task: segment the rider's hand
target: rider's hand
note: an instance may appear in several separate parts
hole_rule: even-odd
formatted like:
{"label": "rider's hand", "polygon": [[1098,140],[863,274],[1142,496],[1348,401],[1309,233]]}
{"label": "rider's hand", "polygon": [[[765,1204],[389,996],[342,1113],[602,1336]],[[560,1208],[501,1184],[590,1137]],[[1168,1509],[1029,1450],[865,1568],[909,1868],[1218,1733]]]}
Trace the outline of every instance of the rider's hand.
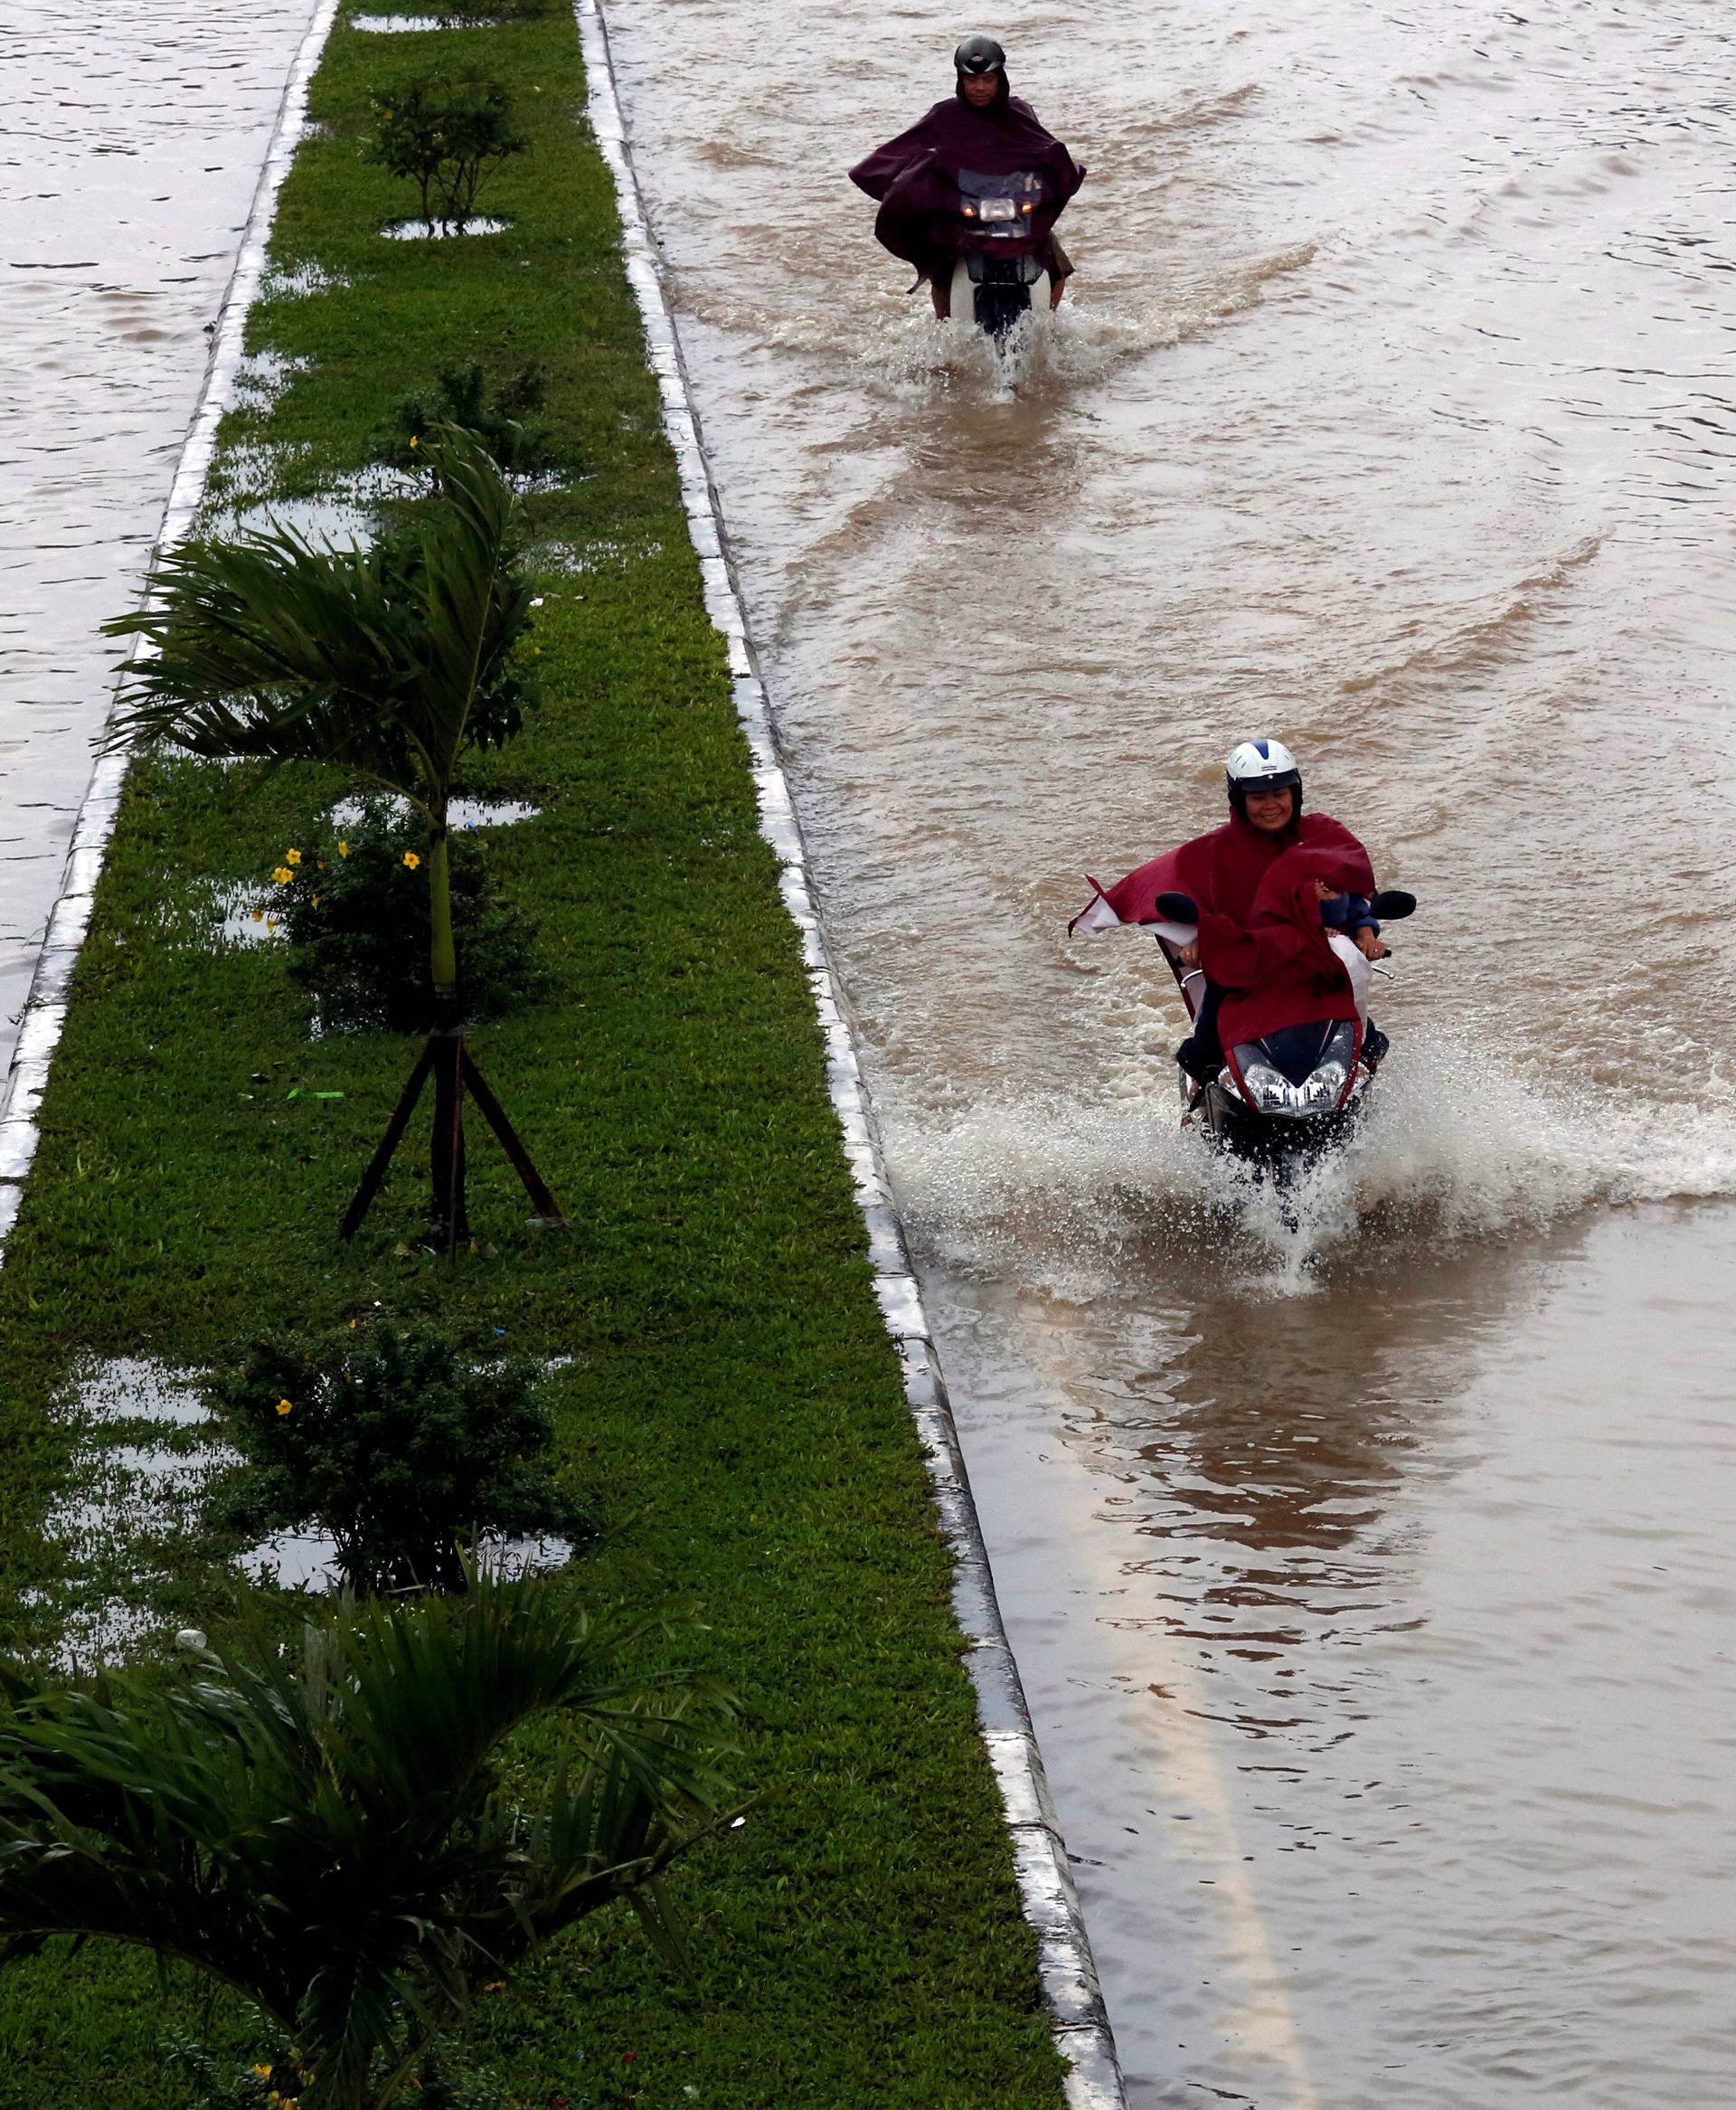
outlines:
{"label": "rider's hand", "polygon": [[1197,968],[1200,962],[1199,941],[1195,939],[1178,950],[1177,957],[1182,966],[1188,969]]}
{"label": "rider's hand", "polygon": [[1315,885],[1317,900],[1323,903],[1339,898],[1339,890],[1335,889],[1322,878],[1316,877]]}
{"label": "rider's hand", "polygon": [[1375,932],[1367,926],[1362,926],[1354,934],[1354,941],[1366,959],[1372,961],[1378,961],[1390,956],[1390,950]]}

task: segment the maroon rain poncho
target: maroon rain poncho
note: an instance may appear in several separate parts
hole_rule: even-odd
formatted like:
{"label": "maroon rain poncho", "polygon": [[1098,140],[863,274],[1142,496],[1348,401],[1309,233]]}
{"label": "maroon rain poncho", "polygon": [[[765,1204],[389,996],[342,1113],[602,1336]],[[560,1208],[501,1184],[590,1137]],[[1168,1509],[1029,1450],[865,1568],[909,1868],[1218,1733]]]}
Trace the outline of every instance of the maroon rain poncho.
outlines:
{"label": "maroon rain poncho", "polygon": [[1156,894],[1169,890],[1189,893],[1203,908],[1245,926],[1261,885],[1279,857],[1296,848],[1340,851],[1355,858],[1355,879],[1344,890],[1372,895],[1375,882],[1365,851],[1351,832],[1328,816],[1306,813],[1276,834],[1258,830],[1238,812],[1229,822],[1136,869],[1101,894],[1121,923],[1139,923],[1161,921],[1154,905]]}
{"label": "maroon rain poncho", "polygon": [[1352,837],[1349,846],[1294,847],[1271,864],[1244,918],[1202,908],[1199,930],[1200,959],[1207,979],[1223,990],[1217,1022],[1219,1038],[1226,1050],[1286,1027],[1325,1019],[1356,1019],[1358,1012],[1349,975],[1329,943],[1316,881],[1324,881],[1335,894],[1373,893],[1373,879],[1366,856]]}
{"label": "maroon rain poncho", "polygon": [[[1049,251],[1055,220],[1083,181],[1085,171],[1038,120],[1029,105],[1009,93],[1004,73],[996,102],[979,111],[958,91],[934,106],[919,122],[868,156],[849,172],[851,180],[881,204],[874,232],[884,248],[916,266],[920,278],[947,279],[958,252],[979,248],[1013,258]],[[1030,172],[1041,178],[1041,192],[1019,237],[992,239],[974,232],[961,215],[960,175],[965,171],[995,177]]]}

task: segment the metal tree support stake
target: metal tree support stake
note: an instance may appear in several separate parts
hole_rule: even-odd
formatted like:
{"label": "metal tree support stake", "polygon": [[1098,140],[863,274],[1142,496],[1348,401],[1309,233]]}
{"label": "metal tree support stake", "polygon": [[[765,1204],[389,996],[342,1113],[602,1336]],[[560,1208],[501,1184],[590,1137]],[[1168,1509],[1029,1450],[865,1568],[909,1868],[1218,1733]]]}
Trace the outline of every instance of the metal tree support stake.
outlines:
{"label": "metal tree support stake", "polygon": [[385,1177],[430,1075],[434,1078],[434,1113],[430,1141],[431,1197],[426,1243],[430,1249],[451,1254],[470,1238],[466,1194],[466,1161],[463,1113],[466,1089],[497,1139],[542,1222],[551,1228],[563,1227],[565,1220],[522,1141],[468,1050],[462,1023],[445,1023],[431,1027],[375,1152],[342,1220],[339,1235],[347,1240],[359,1229]]}

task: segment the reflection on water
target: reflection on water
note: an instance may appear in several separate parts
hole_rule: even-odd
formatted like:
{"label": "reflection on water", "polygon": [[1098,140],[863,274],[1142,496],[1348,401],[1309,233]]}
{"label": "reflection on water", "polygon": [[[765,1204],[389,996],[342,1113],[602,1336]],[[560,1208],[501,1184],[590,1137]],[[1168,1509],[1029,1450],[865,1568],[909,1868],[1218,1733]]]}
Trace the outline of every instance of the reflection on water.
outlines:
{"label": "reflection on water", "polygon": [[294,52],[312,14],[311,0],[121,0],[99,11],[48,0],[0,14],[0,77],[6,84],[6,122],[0,150],[0,320],[6,351],[5,420],[0,421],[0,1068],[5,1065],[90,766],[90,744],[108,705],[114,653],[95,627],[124,608],[139,580],[203,376],[212,322],[231,269]]}
{"label": "reflection on water", "polygon": [[1190,1292],[1172,1258],[1158,1258],[1144,1313],[950,1279],[944,1354],[961,1399],[972,1471],[1118,2020],[1138,2104],[1193,2101],[1201,2086],[1265,2105],[1517,2105],[1545,2087],[1592,2105],[1721,2100],[1736,2041],[1719,1988],[1736,1943],[1722,1876],[1736,1840],[1726,1630],[1735,1606],[1724,1522],[1736,1490],[1736,1443],[1724,1380],[1736,1335],[1722,1289],[1735,1226],[1729,1213],[1647,1208],[1515,1251],[1370,1270],[1353,1298],[1334,1299],[1335,1344],[1325,1339],[1316,1305]]}
{"label": "reflection on water", "polygon": [[[1386,14],[1342,0],[1004,13],[1014,84],[1092,167],[1065,225],[1078,294],[1005,364],[910,304],[843,170],[946,90],[954,24],[845,0],[828,25],[844,64],[815,64],[811,13],[783,0],[609,0],[627,107],[821,887],[980,1487],[987,1535],[1086,1897],[1136,2103],[1496,2110],[1538,2098],[1687,2110],[1727,2096],[1736,1929],[1717,1889],[1736,1823],[1724,1537],[1736,1121],[1727,1047],[1736,922],[1729,523],[1736,399],[1729,32],[1698,0],[1493,11],[1443,0]],[[1087,888],[1220,816],[1222,754],[1262,729],[1299,749],[1312,800],[1366,835],[1382,878],[1420,894],[1378,1011],[1396,1042],[1363,1144],[1304,1195],[1299,1230],[1175,1133],[1169,978],[1140,941],[1064,939]]]}

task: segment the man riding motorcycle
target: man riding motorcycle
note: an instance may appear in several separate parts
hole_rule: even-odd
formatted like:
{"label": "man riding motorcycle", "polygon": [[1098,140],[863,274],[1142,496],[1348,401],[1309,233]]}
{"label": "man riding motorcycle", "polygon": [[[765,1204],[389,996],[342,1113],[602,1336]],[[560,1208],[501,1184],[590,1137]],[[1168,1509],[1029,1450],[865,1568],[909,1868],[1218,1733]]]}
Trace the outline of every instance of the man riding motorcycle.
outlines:
{"label": "man riding motorcycle", "polygon": [[[1331,950],[1330,931],[1342,931],[1370,962],[1387,954],[1370,905],[1375,883],[1367,853],[1350,831],[1330,817],[1302,812],[1302,778],[1295,758],[1282,743],[1264,736],[1240,744],[1227,760],[1230,822],[1137,869],[1098,897],[1072,927],[1166,921],[1158,897],[1173,893],[1198,909],[1199,935],[1177,954],[1184,968],[1202,970],[1205,984],[1190,1037],[1176,1049],[1176,1062],[1199,1083],[1214,1079],[1223,1061],[1220,1011],[1230,1002],[1234,1040],[1258,1036],[1249,1026],[1297,1002],[1305,979],[1325,1007],[1307,1013],[1316,1017],[1354,1015],[1333,1008],[1353,994],[1348,975]],[[1386,1054],[1387,1037],[1365,1021],[1363,1054],[1371,1069]]]}
{"label": "man riding motorcycle", "polygon": [[1073,267],[1053,233],[1054,222],[1087,173],[1041,124],[1030,106],[1009,92],[1003,47],[981,34],[966,37],[955,51],[956,94],[934,106],[919,122],[868,156],[848,172],[852,180],[880,204],[875,236],[892,253],[916,265],[919,284],[929,282],[937,317],[948,319],[961,218],[958,181],[960,171],[979,171],[995,176],[1030,172],[1042,179],[1042,192],[1019,245],[1036,256],[1049,277],[1051,308],[1058,307]]}

